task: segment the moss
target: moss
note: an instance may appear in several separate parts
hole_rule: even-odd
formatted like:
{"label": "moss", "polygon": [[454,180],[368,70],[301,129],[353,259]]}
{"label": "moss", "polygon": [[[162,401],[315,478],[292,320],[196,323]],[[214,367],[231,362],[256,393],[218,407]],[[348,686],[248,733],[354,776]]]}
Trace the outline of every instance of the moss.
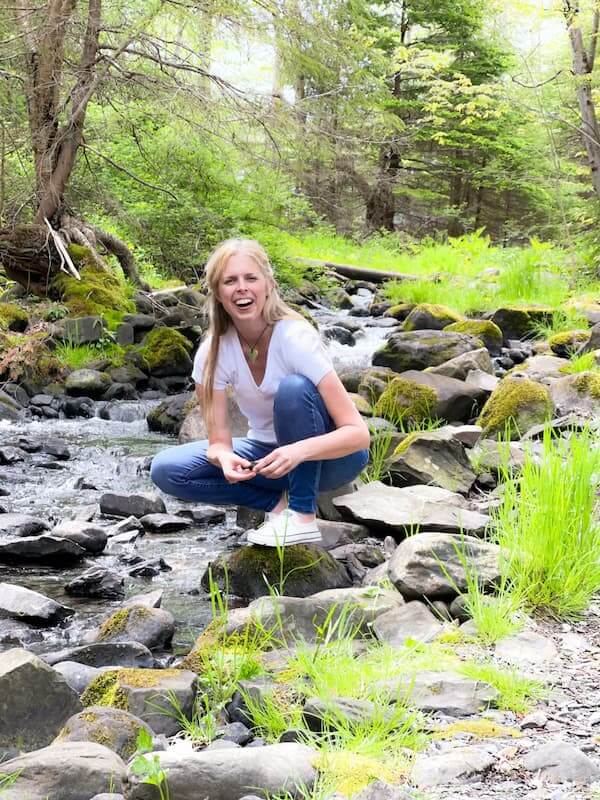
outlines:
{"label": "moss", "polygon": [[446,306],[439,304],[422,303],[417,305],[409,314],[404,323],[403,330],[407,331],[411,331],[423,326],[418,324],[417,320],[429,317],[434,324],[427,326],[432,328],[439,329],[443,328],[452,323],[462,321],[463,317],[459,314]]}
{"label": "moss", "polygon": [[366,416],[372,416],[372,408],[370,402],[360,395],[361,394],[350,393],[350,396],[354,405],[361,415]]}
{"label": "moss", "polygon": [[84,706],[114,706],[114,702],[118,686],[117,682],[119,670],[109,670],[94,678],[86,688],[81,696],[81,701]]}
{"label": "moss", "polygon": [[502,330],[491,320],[463,320],[461,321],[452,323],[444,328],[444,331],[468,334],[482,339],[488,349],[497,349],[502,346],[503,338]]}
{"label": "moss", "polygon": [[491,720],[484,718],[475,718],[458,720],[442,728],[434,733],[434,738],[445,739],[466,733],[472,734],[476,739],[496,738],[505,737],[520,738],[523,734],[517,729],[500,725]]}
{"label": "moss", "polygon": [[73,316],[100,315],[105,314],[109,315],[131,313],[135,312],[135,305],[131,299],[132,292],[128,285],[112,272],[103,269],[93,262],[86,261],[80,273],[81,281],[62,273],[55,277],[52,283],[52,287]]}
{"label": "moss", "polygon": [[81,701],[84,706],[108,706],[126,711],[129,710],[127,687],[134,688],[152,688],[158,686],[166,678],[179,676],[180,670],[176,669],[155,670],[149,669],[124,668],[115,670],[110,670],[98,676],[90,683],[81,696]]}
{"label": "moss", "polygon": [[415,307],[415,303],[402,303],[391,306],[385,313],[384,316],[388,317],[392,317],[397,320],[404,321],[409,314]]}
{"label": "moss", "polygon": [[152,329],[144,339],[140,352],[147,366],[151,371],[188,361],[192,345],[188,339],[176,330],[166,327]]}
{"label": "moss", "polygon": [[483,428],[482,437],[488,437],[506,433],[512,438],[518,438],[532,426],[543,422],[550,417],[553,411],[553,405],[547,389],[543,386],[528,379],[505,378],[494,391],[485,405],[477,423]]}
{"label": "moss", "polygon": [[0,330],[24,331],[28,324],[29,320],[27,313],[16,304],[10,303],[0,302]]}
{"label": "moss", "polygon": [[578,393],[591,395],[594,399],[600,399],[600,374],[589,371],[578,374],[574,379],[573,384]]}
{"label": "moss", "polygon": [[417,422],[432,418],[437,400],[436,392],[432,387],[426,386],[398,376],[391,381],[374,406],[374,414],[389,420],[396,424],[400,421],[410,421]]}
{"label": "moss", "polygon": [[98,641],[103,641],[121,633],[126,629],[131,613],[134,609],[120,609],[113,614],[101,625],[98,636]]}
{"label": "moss", "polygon": [[558,332],[549,338],[548,343],[552,352],[560,356],[567,355],[576,350],[578,346],[587,342],[590,337],[590,331],[578,330]]}

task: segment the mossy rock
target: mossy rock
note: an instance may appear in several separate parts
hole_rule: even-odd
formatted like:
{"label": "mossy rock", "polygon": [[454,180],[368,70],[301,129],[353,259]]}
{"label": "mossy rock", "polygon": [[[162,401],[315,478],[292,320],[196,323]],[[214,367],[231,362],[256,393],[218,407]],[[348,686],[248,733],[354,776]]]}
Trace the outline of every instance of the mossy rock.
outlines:
{"label": "mossy rock", "polygon": [[394,370],[386,368],[370,368],[363,371],[356,390],[358,394],[371,404],[375,404],[390,382],[395,376]]}
{"label": "mossy rock", "polygon": [[151,330],[144,338],[140,351],[148,370],[153,376],[160,377],[175,375],[189,375],[192,368],[190,353],[192,346],[191,342],[179,332],[169,327],[159,327]]}
{"label": "mossy rock", "polygon": [[469,351],[484,347],[482,340],[467,334],[434,330],[418,330],[416,331],[404,331],[390,335],[384,346],[374,354],[372,362],[374,366],[388,367],[399,373],[410,370],[422,370],[428,367],[437,366]]}
{"label": "mossy rock", "polygon": [[269,586],[275,589],[281,594],[297,597],[304,597],[328,589],[348,587],[351,583],[345,567],[325,550],[312,545],[294,545],[283,548],[281,561],[277,548],[260,546],[244,547],[220,557],[210,564],[202,579],[202,587],[208,590],[210,581],[209,574],[216,585],[222,590],[247,599],[252,599],[269,594]]}
{"label": "mossy rock", "polygon": [[153,736],[153,731],[144,721],[124,710],[115,708],[99,706],[92,706],[68,719],[53,743],[71,741],[91,741],[104,746],[115,752],[126,761],[134,754],[137,748],[137,738],[140,730],[145,730],[148,735]]}
{"label": "mossy rock", "polygon": [[571,331],[565,331],[555,334],[549,338],[548,342],[552,352],[561,357],[569,357],[583,345],[589,341],[591,332],[583,330],[573,330]]}
{"label": "mossy rock", "polygon": [[551,307],[533,306],[506,306],[496,310],[491,317],[491,321],[497,325],[502,332],[504,340],[520,340],[534,337],[536,324],[552,324],[554,311]]}
{"label": "mossy rock", "polygon": [[406,425],[432,419],[437,401],[437,395],[434,389],[428,386],[419,384],[398,376],[391,381],[376,403],[373,410],[375,416],[381,417],[397,425],[401,422]]}
{"label": "mossy rock", "polygon": [[463,317],[459,314],[446,306],[439,304],[422,303],[414,307],[410,312],[406,318],[403,325],[403,330],[407,331],[422,330],[441,330],[453,323],[462,321]]}
{"label": "mossy rock", "polygon": [[400,303],[392,306],[385,311],[383,317],[391,317],[399,321],[404,321],[415,307],[415,303]]}
{"label": "mossy rock", "polygon": [[557,415],[573,414],[583,418],[597,418],[600,398],[600,374],[595,371],[587,371],[566,376],[552,382],[550,389],[555,406]]}
{"label": "mossy rock", "polygon": [[478,423],[482,428],[482,437],[493,437],[507,433],[510,439],[518,439],[530,428],[535,425],[542,424],[552,416],[554,410],[554,406],[548,390],[540,384],[525,378],[504,378],[494,391],[486,403],[479,418]]}
{"label": "mossy rock", "polygon": [[9,331],[21,332],[25,331],[29,323],[29,318],[27,313],[20,307],[13,303],[0,302],[0,330]]}
{"label": "mossy rock", "polygon": [[[80,269],[81,281],[77,280],[72,276],[61,273],[53,279],[52,288],[69,310],[71,315],[77,317],[102,315],[111,327],[119,322],[124,313],[135,313],[135,304],[131,298],[133,293],[130,287],[114,273],[103,269],[83,254],[77,261],[83,260],[84,266]],[[70,245],[70,253],[74,249],[80,246]],[[85,251],[86,247],[79,250]]]}
{"label": "mossy rock", "polygon": [[97,634],[97,641],[111,642],[128,641],[136,641],[151,649],[161,648],[169,645],[173,637],[175,629],[174,619],[170,613],[160,608],[150,608],[143,606],[131,606],[133,607],[120,609],[112,614],[100,627]]}
{"label": "mossy rock", "polygon": [[464,321],[455,322],[447,326],[443,329],[450,332],[465,333],[477,337],[483,341],[486,348],[493,354],[499,354],[503,343],[503,335],[501,330],[496,324],[489,320],[462,320]]}
{"label": "mossy rock", "polygon": [[350,398],[361,415],[366,416],[371,416],[373,412],[371,404],[364,397],[357,393],[349,393]]}
{"label": "mossy rock", "polygon": [[600,374],[591,371],[587,371],[573,376],[573,386],[579,394],[586,394],[597,400],[600,400]]}

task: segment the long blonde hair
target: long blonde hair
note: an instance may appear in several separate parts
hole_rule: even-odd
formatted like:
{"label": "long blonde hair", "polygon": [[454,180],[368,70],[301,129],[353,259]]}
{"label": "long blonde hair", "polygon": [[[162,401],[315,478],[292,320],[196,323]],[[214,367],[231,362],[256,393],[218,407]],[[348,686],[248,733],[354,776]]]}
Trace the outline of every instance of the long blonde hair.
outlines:
{"label": "long blonde hair", "polygon": [[223,242],[213,252],[206,263],[205,274],[209,288],[208,303],[209,327],[208,334],[210,341],[208,355],[204,366],[202,379],[203,395],[203,412],[205,420],[211,422],[213,411],[213,401],[214,379],[221,336],[225,334],[233,323],[218,298],[218,291],[220,279],[230,257],[237,254],[243,254],[252,258],[267,281],[269,288],[263,311],[265,323],[272,324],[284,318],[303,319],[301,315],[288,306],[280,297],[272,268],[267,253],[256,240],[231,238]]}

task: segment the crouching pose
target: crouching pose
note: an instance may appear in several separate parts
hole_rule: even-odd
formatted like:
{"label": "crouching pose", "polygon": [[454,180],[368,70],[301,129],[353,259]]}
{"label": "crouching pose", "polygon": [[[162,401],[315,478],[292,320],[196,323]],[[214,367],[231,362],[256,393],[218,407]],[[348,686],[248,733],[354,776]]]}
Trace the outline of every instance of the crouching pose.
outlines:
{"label": "crouching pose", "polygon": [[[267,511],[265,524],[247,534],[250,543],[272,546],[321,541],[315,515],[319,491],[332,490],[357,477],[368,461],[369,431],[335,372],[330,359],[314,328],[280,299],[266,252],[256,241],[232,239],[221,244],[207,261],[206,274],[209,290],[210,331],[196,353],[193,375],[208,434],[208,440],[173,447],[159,453],[152,462],[151,477],[158,487],[179,499],[223,505],[240,505]],[[227,390],[231,391],[249,425],[248,436],[232,439],[228,415]]]}

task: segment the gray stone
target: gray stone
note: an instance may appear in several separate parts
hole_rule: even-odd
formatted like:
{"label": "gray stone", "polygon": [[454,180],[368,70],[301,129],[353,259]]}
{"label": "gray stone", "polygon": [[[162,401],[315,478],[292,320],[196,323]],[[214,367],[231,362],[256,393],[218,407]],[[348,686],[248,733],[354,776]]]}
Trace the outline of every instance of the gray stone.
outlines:
{"label": "gray stone", "polygon": [[466,502],[461,495],[438,487],[420,486],[400,488],[387,486],[377,480],[361,487],[354,493],[335,498],[334,504],[347,518],[364,524],[372,530],[385,534],[410,535],[416,528],[454,533],[478,534],[483,532],[489,523],[489,517],[468,509]]}
{"label": "gray stone", "polygon": [[8,774],[18,773],[18,778],[11,788],[3,790],[2,800],[86,800],[95,795],[108,792],[121,791],[125,775],[125,764],[119,756],[108,748],[92,742],[68,742],[60,744],[55,744],[2,763],[2,770]]}
{"label": "gray stone", "polygon": [[191,520],[185,518],[181,516],[163,513],[153,513],[142,516],[140,520],[146,532],[162,534],[179,531],[189,528],[192,524]]}
{"label": "gray stone", "polygon": [[117,328],[115,332],[116,343],[123,347],[126,347],[133,344],[135,340],[135,332],[133,326],[123,321]]}
{"label": "gray stone", "polygon": [[65,318],[57,323],[59,338],[67,341],[76,346],[100,341],[105,331],[103,318],[99,316],[86,316],[74,318]]}
{"label": "gray stone", "polygon": [[484,347],[457,356],[437,366],[428,368],[428,372],[461,380],[465,380],[470,371],[477,370],[487,373],[491,375],[494,371],[492,361],[488,349]]}
{"label": "gray stone", "polygon": [[51,530],[51,535],[58,538],[62,538],[76,543],[89,553],[93,555],[98,555],[105,549],[108,537],[107,532],[104,528],[84,521],[74,520],[66,520],[61,522]]}
{"label": "gray stone", "polygon": [[404,647],[407,641],[426,642],[434,639],[443,632],[444,628],[440,622],[428,609],[424,604],[417,601],[412,601],[400,608],[396,608],[377,617],[372,624],[372,629],[379,640],[387,643],[394,647]]}
{"label": "gray stone", "polygon": [[[208,435],[200,407],[196,405],[190,410],[183,419],[178,434],[178,439],[180,444],[206,439]],[[228,415],[232,436],[246,436],[248,431],[248,421],[241,413],[237,404],[232,396],[228,396]]]}
{"label": "gray stone", "polygon": [[399,481],[437,486],[453,492],[468,493],[476,479],[463,445],[447,431],[434,431],[417,432],[410,434],[389,459],[387,463],[394,483]]}
{"label": "gray stone", "polygon": [[152,314],[125,314],[123,317],[123,321],[133,327],[135,331],[147,331],[153,328],[156,324],[156,317]]}
{"label": "gray stone", "polygon": [[67,607],[39,593],[16,584],[0,583],[0,617],[6,617],[43,626],[51,626],[59,623],[74,613],[73,609]]}
{"label": "gray stone", "polygon": [[556,411],[555,417],[570,414],[575,414],[581,418],[594,418],[598,412],[599,399],[596,395],[595,383],[598,378],[597,374],[590,372],[583,372],[578,374],[568,375],[553,382],[550,386],[550,392]]}
{"label": "gray stone", "polygon": [[566,742],[557,741],[544,744],[529,752],[523,759],[523,765],[526,770],[540,774],[541,778],[553,782],[571,781],[583,784],[587,784],[597,780],[600,776],[600,770],[594,761],[593,761],[575,746]]}
{"label": "gray stone", "polygon": [[8,465],[23,461],[25,457],[25,452],[19,448],[11,446],[0,447],[0,465]]}
{"label": "gray stone", "polygon": [[137,594],[130,597],[122,604],[121,608],[127,608],[135,606],[140,606],[150,608],[159,608],[161,605],[164,592],[161,588],[153,591],[141,594]]}
{"label": "gray stone", "polygon": [[480,776],[492,767],[496,760],[485,748],[478,746],[470,746],[468,747],[458,747],[440,754],[426,753],[418,755],[415,760],[411,775],[411,781],[420,787],[430,787],[476,779],[482,780]]}
{"label": "gray stone", "polygon": [[565,359],[552,355],[542,355],[532,356],[528,358],[514,370],[513,375],[522,375],[532,380],[539,381],[549,378],[556,378],[561,377],[560,369],[568,363]]}
{"label": "gray stone", "polygon": [[462,717],[476,714],[485,709],[498,698],[498,690],[484,681],[473,680],[451,672],[424,671],[417,672],[414,676],[404,675],[376,683],[394,700],[404,702],[425,712],[436,712],[455,717]]}
{"label": "gray stone", "polygon": [[528,666],[526,665],[544,664],[555,661],[558,657],[558,650],[551,640],[530,630],[526,630],[503,639],[497,643],[495,650],[496,657],[513,664]]}
{"label": "gray stone", "polygon": [[529,307],[525,308],[513,307],[505,307],[495,310],[491,317],[491,321],[495,323],[502,331],[505,342],[512,339],[517,340],[527,339],[536,332],[534,327],[536,323],[551,323],[553,314],[552,309],[540,307],[540,308]]}
{"label": "gray stone", "polygon": [[31,750],[49,744],[56,735],[64,721],[71,715],[80,711],[82,707],[78,696],[62,677],[38,657],[24,650],[16,648],[0,653],[0,746],[11,746],[17,743],[23,750]]}
{"label": "gray stone", "polygon": [[476,414],[478,409],[485,401],[487,394],[475,386],[464,381],[443,375],[434,374],[428,371],[409,370],[401,373],[400,377],[418,385],[430,388],[435,392],[436,400],[432,410],[432,416],[451,422],[464,422],[469,420]]}
{"label": "gray stone", "polygon": [[105,567],[93,566],[71,581],[64,585],[65,590],[69,595],[81,597],[112,599],[121,599],[125,597],[124,578],[113,570]]}
{"label": "gray stone", "polygon": [[481,436],[482,428],[477,425],[463,424],[461,425],[448,425],[437,429],[438,432],[447,434],[457,441],[461,442],[465,447],[470,448],[476,445]]}
{"label": "gray stone", "polygon": [[[282,743],[253,749],[239,748],[220,750],[206,750],[183,756],[168,751],[155,753],[161,766],[167,773],[171,797],[177,800],[199,800],[198,788],[201,787],[201,800],[234,800],[260,787],[261,792],[272,796],[288,792],[295,796],[302,790],[310,792],[317,776],[314,764],[316,752],[304,745],[296,743]],[[127,800],[156,800],[154,790],[132,773],[131,767],[128,773],[128,785],[125,794]]]}
{"label": "gray stone", "polygon": [[70,373],[65,380],[65,390],[68,395],[78,397],[88,397],[94,399],[100,399],[111,384],[111,379],[107,374],[93,369],[79,369]]}
{"label": "gray stone", "polygon": [[381,715],[388,718],[393,717],[394,712],[391,707],[382,712],[381,707],[370,701],[350,698],[330,696],[326,700],[316,697],[308,698],[303,707],[303,716],[308,728],[314,732],[320,732],[336,726],[336,722],[345,722],[355,725],[361,724]]}
{"label": "gray stone", "polygon": [[62,676],[70,687],[80,695],[82,694],[89,684],[95,678],[101,673],[100,669],[73,661],[61,661],[53,666],[53,669]]}
{"label": "gray stone", "polygon": [[94,667],[110,666],[117,665],[122,667],[139,668],[154,667],[154,658],[148,648],[137,642],[101,642],[83,645],[43,654],[43,660],[51,665],[64,661],[73,661]]}
{"label": "gray stone", "polygon": [[38,628],[34,628],[26,623],[10,619],[4,619],[0,618],[0,645],[4,645],[3,649],[6,647],[21,647],[25,648],[34,642],[42,640],[42,633]]}
{"label": "gray stone", "polygon": [[29,515],[16,513],[4,513],[0,515],[0,534],[23,537],[29,537],[41,533],[50,529],[50,525],[43,519]]}
{"label": "gray stone", "polygon": [[139,518],[149,514],[166,513],[164,501],[156,495],[148,493],[125,494],[109,492],[102,495],[100,499],[100,507],[101,513],[107,516],[120,517],[127,517],[132,516]]}
{"label": "gray stone", "polygon": [[500,381],[500,379],[494,375],[491,375],[481,370],[470,370],[465,377],[465,382],[479,389],[486,394],[491,394],[498,385]]}
{"label": "gray stone", "polygon": [[128,516],[110,527],[107,532],[109,537],[113,537],[128,532],[137,532],[142,535],[143,531],[143,525],[137,517],[133,516]]}
{"label": "gray stone", "polygon": [[372,361],[373,365],[378,366],[390,367],[396,372],[403,372],[407,370],[421,370],[428,367],[437,366],[459,355],[483,347],[480,339],[464,334],[431,330],[419,330],[419,331],[392,333],[383,347],[374,354]]}
{"label": "gray stone", "polygon": [[534,711],[525,716],[520,723],[520,728],[523,730],[542,728],[546,726],[548,719],[545,713],[541,711]]}
{"label": "gray stone", "polygon": [[67,539],[58,538],[50,535],[40,535],[42,536],[24,537],[10,542],[0,543],[0,563],[39,563],[62,566],[69,566],[82,560],[87,552],[77,544]]}
{"label": "gray stone", "polygon": [[488,472],[498,476],[506,466],[516,474],[522,469],[525,463],[525,447],[519,442],[509,442],[490,439],[483,439],[472,449],[470,457],[477,467],[479,474]]}
{"label": "gray stone", "polygon": [[177,512],[178,515],[191,519],[196,525],[212,524],[218,524],[224,522],[226,518],[226,513],[224,508],[210,505],[203,505],[190,509],[179,509]]}
{"label": "gray stone", "polygon": [[102,706],[89,706],[83,711],[72,716],[67,720],[53,743],[57,744],[67,742],[95,742],[109,748],[126,761],[134,754],[137,748],[136,741],[140,730],[144,730],[149,736],[153,737],[153,731],[145,722],[126,711],[117,708]]}
{"label": "gray stone", "polygon": [[499,565],[500,549],[497,545],[471,536],[433,532],[422,532],[407,538],[397,547],[389,563],[389,578],[406,599],[416,599],[422,597],[430,599],[451,599],[458,593],[464,592],[467,588],[467,570],[473,570],[482,586],[490,588],[499,580],[500,574]]}
{"label": "gray stone", "polygon": [[[151,650],[168,646],[172,640],[175,630],[175,621],[171,613],[162,609],[144,606],[129,606],[126,618],[122,619],[122,612],[118,611],[105,621],[96,634],[96,640],[104,642],[138,642]],[[114,624],[117,618],[119,623]]]}
{"label": "gray stone", "polygon": [[380,780],[376,780],[353,796],[353,800],[417,800],[412,793],[401,786],[388,784]]}

